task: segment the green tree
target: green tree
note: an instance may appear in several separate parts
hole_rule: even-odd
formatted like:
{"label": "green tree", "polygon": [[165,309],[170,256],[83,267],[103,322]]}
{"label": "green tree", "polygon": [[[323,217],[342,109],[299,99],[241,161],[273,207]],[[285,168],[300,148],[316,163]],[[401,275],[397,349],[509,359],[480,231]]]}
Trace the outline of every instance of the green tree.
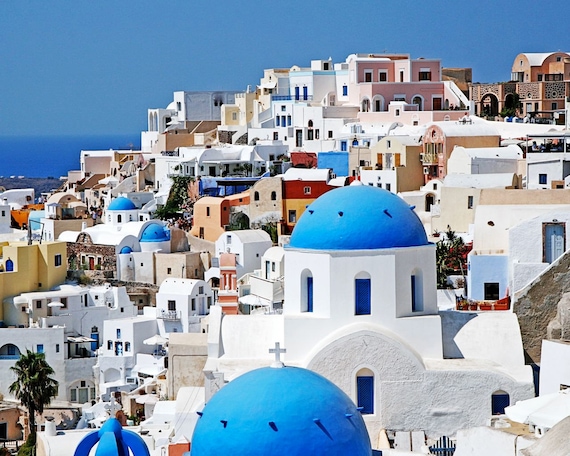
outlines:
{"label": "green tree", "polygon": [[16,375],[17,379],[10,385],[9,390],[21,403],[28,410],[28,416],[30,435],[35,435],[36,429],[36,413],[42,414],[45,406],[50,404],[52,399],[57,396],[58,390],[58,382],[49,376],[54,375],[54,371],[46,361],[44,353],[37,353],[27,350],[26,354],[21,356],[19,360],[10,368]]}
{"label": "green tree", "polygon": [[470,246],[466,245],[461,237],[456,234],[448,225],[444,238],[438,241],[436,245],[436,256],[437,284],[438,288],[448,288],[447,277],[452,274],[461,274],[465,284],[465,276],[467,256],[470,250]]}

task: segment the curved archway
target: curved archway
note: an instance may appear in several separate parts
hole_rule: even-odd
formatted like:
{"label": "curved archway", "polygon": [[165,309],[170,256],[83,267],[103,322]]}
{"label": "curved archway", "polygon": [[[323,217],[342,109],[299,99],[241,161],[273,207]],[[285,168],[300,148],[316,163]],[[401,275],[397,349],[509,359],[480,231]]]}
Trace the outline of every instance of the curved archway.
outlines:
{"label": "curved archway", "polygon": [[481,98],[480,105],[480,114],[483,116],[495,116],[499,114],[498,108],[499,104],[497,96],[491,93],[487,93]]}
{"label": "curved archway", "polygon": [[370,110],[370,100],[366,97],[362,99],[361,104],[361,112],[369,112]]}
{"label": "curved archway", "polygon": [[250,224],[249,217],[243,212],[238,212],[230,215],[230,228],[233,230],[242,230],[250,228]]}
{"label": "curved archway", "polygon": [[414,95],[412,99],[412,104],[418,105],[418,109],[419,111],[423,111],[424,103],[424,99],[421,95],[417,94],[419,95]]}
{"label": "curved archway", "polygon": [[21,354],[20,350],[19,349],[16,345],[9,343],[0,347],[0,359],[16,359],[20,358]]}
{"label": "curved archway", "polygon": [[375,112],[381,112],[385,110],[385,100],[383,96],[381,95],[375,95],[373,98],[372,103],[374,113]]}

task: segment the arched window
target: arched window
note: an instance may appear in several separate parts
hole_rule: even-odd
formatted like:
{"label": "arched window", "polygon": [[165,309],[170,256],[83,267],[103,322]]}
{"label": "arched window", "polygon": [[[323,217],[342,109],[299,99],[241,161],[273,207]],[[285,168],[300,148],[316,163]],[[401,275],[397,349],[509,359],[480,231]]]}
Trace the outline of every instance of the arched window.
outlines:
{"label": "arched window", "polygon": [[505,408],[510,405],[510,399],[509,394],[502,390],[498,390],[492,394],[492,415],[499,415],[504,414]]}
{"label": "arched window", "polygon": [[423,98],[419,95],[417,95],[412,98],[412,104],[414,104],[418,105],[418,110],[421,111],[423,110]]}
{"label": "arched window", "polygon": [[374,414],[374,373],[369,369],[364,368],[358,371],[356,378],[356,387],[357,405],[361,410],[362,414]]}
{"label": "arched window", "polygon": [[256,191],[254,193],[254,201],[259,201],[259,193],[260,192]]}
{"label": "arched window", "polygon": [[301,312],[313,312],[313,276],[310,270],[306,269],[301,273]]}
{"label": "arched window", "polygon": [[361,112],[369,112],[370,108],[370,101],[368,98],[364,98],[361,103]]}
{"label": "arched window", "polygon": [[370,276],[366,273],[359,273],[355,279],[355,315],[371,315],[371,281]]}
{"label": "arched window", "polygon": [[423,279],[421,270],[417,269],[413,271],[410,279],[411,293],[411,308],[412,312],[423,312],[424,308],[423,295]]}
{"label": "arched window", "polygon": [[374,112],[379,112],[384,111],[384,98],[380,95],[375,95],[373,99],[372,106]]}
{"label": "arched window", "polygon": [[308,121],[307,136],[307,140],[312,140],[314,139],[313,122],[314,121],[310,120]]}
{"label": "arched window", "polygon": [[274,201],[278,198],[275,197],[277,196],[275,191],[272,191],[271,194],[271,200]]}

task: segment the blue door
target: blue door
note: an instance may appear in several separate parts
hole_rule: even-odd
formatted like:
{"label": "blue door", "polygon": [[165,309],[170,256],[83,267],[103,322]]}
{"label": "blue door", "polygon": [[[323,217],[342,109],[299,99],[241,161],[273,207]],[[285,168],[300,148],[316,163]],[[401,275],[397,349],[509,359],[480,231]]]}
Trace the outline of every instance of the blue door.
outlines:
{"label": "blue door", "polygon": [[544,255],[546,263],[551,263],[554,261],[564,253],[564,226],[561,224],[546,224],[544,234],[545,238],[544,241],[545,255]]}
{"label": "blue door", "polygon": [[308,100],[308,87],[304,86],[303,89],[303,100]]}
{"label": "blue door", "polygon": [[297,100],[297,102],[300,98],[300,91],[298,86],[296,87],[295,88],[295,100]]}
{"label": "blue door", "polygon": [[357,404],[363,414],[370,414],[374,413],[374,376],[363,376],[361,377],[357,377]]}

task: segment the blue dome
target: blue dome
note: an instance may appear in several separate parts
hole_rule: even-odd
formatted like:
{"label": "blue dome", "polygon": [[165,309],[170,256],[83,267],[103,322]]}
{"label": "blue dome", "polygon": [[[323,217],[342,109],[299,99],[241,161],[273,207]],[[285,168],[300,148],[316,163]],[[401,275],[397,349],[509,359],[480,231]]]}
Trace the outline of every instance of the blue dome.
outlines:
{"label": "blue dome", "polygon": [[143,231],[141,235],[140,242],[159,242],[166,241],[170,240],[170,234],[169,230],[161,225],[154,223],[148,225]]}
{"label": "blue dome", "polygon": [[376,187],[360,185],[352,185],[327,192],[312,203],[301,216],[293,231],[289,246],[293,248],[323,250],[360,250],[418,246],[425,245],[429,243],[422,223],[411,207],[402,199],[393,193]]}
{"label": "blue dome", "polygon": [[137,209],[135,205],[132,201],[125,197],[117,197],[110,203],[107,209],[108,210],[119,210],[123,211],[128,210],[133,210]]}
{"label": "blue dome", "polygon": [[311,455],[315,456],[336,454],[356,456],[371,456],[370,440],[362,416],[348,396],[329,380],[309,370],[291,367],[274,368],[268,367],[249,372],[239,377],[217,392],[206,405],[195,429],[192,439],[191,456],[220,455],[263,455],[282,456]]}
{"label": "blue dome", "polygon": [[128,246],[125,246],[120,250],[120,254],[128,254],[132,253],[132,248]]}

